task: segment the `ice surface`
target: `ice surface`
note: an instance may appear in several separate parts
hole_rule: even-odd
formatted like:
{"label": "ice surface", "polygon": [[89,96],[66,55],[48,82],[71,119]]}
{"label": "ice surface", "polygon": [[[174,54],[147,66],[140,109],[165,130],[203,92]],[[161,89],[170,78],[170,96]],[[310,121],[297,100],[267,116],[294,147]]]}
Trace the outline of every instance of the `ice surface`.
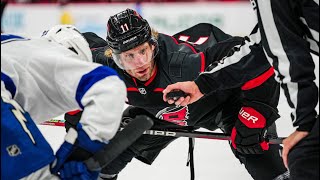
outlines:
{"label": "ice surface", "polygon": [[[197,139],[195,147],[195,170],[196,180],[252,180],[251,176],[246,171],[246,170],[234,156],[227,141],[201,139]],[[186,167],[186,164],[188,152],[188,138],[180,138],[172,143],[165,149],[161,153],[151,166],[143,164],[140,161],[134,160],[123,170],[118,179],[119,180],[189,180],[190,176],[189,167]],[[290,110],[281,91],[281,97],[279,107],[281,117],[277,122],[279,136],[288,136],[294,129],[291,122],[289,114],[290,114]],[[65,134],[64,128],[59,127],[45,126],[39,125],[40,129],[54,150],[56,150],[62,142]],[[315,57],[316,66],[317,84],[319,87],[319,57]]]}

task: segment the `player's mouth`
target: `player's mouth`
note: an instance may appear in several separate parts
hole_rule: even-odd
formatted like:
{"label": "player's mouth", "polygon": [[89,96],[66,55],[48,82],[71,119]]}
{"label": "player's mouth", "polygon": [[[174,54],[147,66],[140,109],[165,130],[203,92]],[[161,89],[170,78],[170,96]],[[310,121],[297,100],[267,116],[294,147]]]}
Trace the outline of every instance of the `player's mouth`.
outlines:
{"label": "player's mouth", "polygon": [[144,68],[146,69],[142,69],[135,72],[141,76],[146,75],[148,71],[149,68]]}

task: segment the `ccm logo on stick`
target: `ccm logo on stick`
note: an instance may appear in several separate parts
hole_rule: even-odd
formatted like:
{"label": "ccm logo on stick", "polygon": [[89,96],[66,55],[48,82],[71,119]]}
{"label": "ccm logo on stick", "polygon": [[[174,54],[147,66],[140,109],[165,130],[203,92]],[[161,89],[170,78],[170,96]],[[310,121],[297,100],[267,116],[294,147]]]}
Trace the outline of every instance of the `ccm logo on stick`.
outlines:
{"label": "ccm logo on stick", "polygon": [[144,134],[154,135],[167,136],[174,136],[172,137],[176,136],[176,133],[175,132],[163,131],[149,130],[150,131],[145,131]]}

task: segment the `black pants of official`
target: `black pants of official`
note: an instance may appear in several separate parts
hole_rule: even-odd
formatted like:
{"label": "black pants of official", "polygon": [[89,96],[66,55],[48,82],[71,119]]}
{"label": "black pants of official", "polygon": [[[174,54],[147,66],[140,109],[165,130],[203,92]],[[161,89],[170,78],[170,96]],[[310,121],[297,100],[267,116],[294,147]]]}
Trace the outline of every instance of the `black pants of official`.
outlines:
{"label": "black pants of official", "polygon": [[295,146],[293,148],[289,153],[288,156],[288,160],[289,168],[291,176],[290,180],[319,180],[319,153],[320,149],[319,142],[319,118],[318,118],[312,130],[309,134],[308,136],[303,139]]}
{"label": "black pants of official", "polygon": [[298,130],[304,131],[308,131],[314,126],[310,134],[293,148],[289,154],[289,168],[292,180],[312,180],[319,179],[319,120],[314,124],[314,120],[317,114],[315,109],[319,100],[318,97],[319,90],[315,83],[314,63],[310,53],[315,54],[319,56],[319,0],[251,0],[253,6],[257,13],[258,21],[263,45],[266,53],[270,58],[274,67],[277,72],[277,79],[281,84],[287,98],[290,107],[294,109],[292,115],[293,121],[293,125],[299,127]]}

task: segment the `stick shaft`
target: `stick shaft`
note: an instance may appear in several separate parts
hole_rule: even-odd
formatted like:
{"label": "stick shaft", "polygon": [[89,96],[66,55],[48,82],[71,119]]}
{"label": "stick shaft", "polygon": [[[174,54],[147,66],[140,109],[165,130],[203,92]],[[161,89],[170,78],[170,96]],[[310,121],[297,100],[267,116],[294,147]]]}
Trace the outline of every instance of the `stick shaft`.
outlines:
{"label": "stick shaft", "polygon": [[[201,132],[195,131],[191,132],[179,130],[148,130],[144,132],[144,134],[162,136],[181,137],[200,138],[207,139],[226,140],[230,140],[230,135],[225,134],[221,133],[207,132]],[[62,126],[64,126],[64,122],[57,120],[53,120],[43,123],[42,125]],[[269,138],[269,143],[272,144],[282,144],[282,141],[286,138],[284,137],[281,137],[277,138]]]}
{"label": "stick shaft", "polygon": [[[231,140],[231,136],[223,133],[208,132],[204,132],[194,131],[190,132],[181,130],[146,130],[143,134],[160,136],[179,137],[200,138],[206,139],[225,140]],[[282,141],[286,138],[284,137],[281,137],[277,138],[269,138],[268,140],[270,144],[282,144]]]}

